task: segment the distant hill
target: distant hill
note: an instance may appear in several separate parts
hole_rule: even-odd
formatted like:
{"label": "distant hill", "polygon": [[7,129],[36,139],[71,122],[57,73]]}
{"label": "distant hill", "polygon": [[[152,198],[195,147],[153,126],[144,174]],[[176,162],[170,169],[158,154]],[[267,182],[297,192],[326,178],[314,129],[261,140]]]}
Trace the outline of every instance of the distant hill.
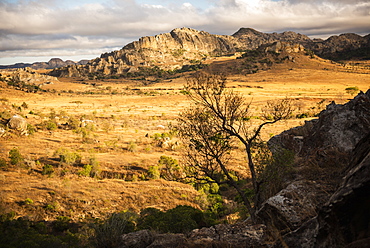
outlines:
{"label": "distant hill", "polygon": [[216,56],[223,56],[256,49],[261,46],[267,44],[271,44],[278,41],[283,42],[288,42],[301,45],[318,55],[324,58],[339,60],[344,59],[370,59],[370,35],[362,36],[355,34],[344,34],[337,36],[332,36],[326,40],[316,39],[311,39],[305,35],[289,31],[281,33],[263,33],[250,28],[242,28],[232,35],[216,35],[201,31],[189,28],[177,28],[168,33],[144,37],[125,46],[120,50],[102,54],[100,57],[89,61],[86,65],[71,65],[67,67],[59,68],[51,72],[51,75],[59,77],[103,77],[123,74],[137,71],[141,68],[147,68],[169,70],[181,69],[185,66],[197,64],[208,58]]}
{"label": "distant hill", "polygon": [[83,65],[87,64],[89,60],[82,60],[78,62],[76,62],[69,60],[63,61],[62,59],[58,58],[53,58],[46,62],[24,63],[18,63],[11,65],[0,65],[0,69],[7,69],[24,68],[29,67],[33,69],[53,69],[70,65]]}

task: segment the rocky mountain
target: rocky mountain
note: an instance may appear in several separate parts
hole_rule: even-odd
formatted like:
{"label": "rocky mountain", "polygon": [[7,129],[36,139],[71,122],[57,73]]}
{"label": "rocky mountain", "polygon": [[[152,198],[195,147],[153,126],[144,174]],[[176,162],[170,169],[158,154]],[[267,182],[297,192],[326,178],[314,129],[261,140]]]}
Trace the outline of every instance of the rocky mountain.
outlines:
{"label": "rocky mountain", "polygon": [[39,69],[53,69],[70,65],[84,65],[88,63],[88,60],[83,60],[76,62],[69,60],[63,61],[62,59],[58,58],[53,58],[46,62],[37,62],[30,64],[32,63],[18,63],[11,65],[4,65],[0,66],[0,69],[9,69],[24,68],[28,67],[36,70]]}
{"label": "rocky mountain", "polygon": [[102,54],[100,57],[89,61],[86,65],[74,65],[54,70],[50,75],[65,77],[89,77],[117,75],[129,72],[136,72],[140,67],[154,68],[158,68],[166,70],[174,70],[200,62],[214,56],[223,56],[258,48],[263,45],[278,42],[288,42],[304,46],[306,48],[325,58],[341,58],[349,55],[361,58],[370,57],[370,35],[364,37],[354,34],[345,34],[338,36],[333,36],[326,40],[311,39],[304,35],[290,31],[281,33],[263,33],[250,28],[242,28],[232,35],[216,35],[201,31],[189,28],[177,28],[168,33],[144,37],[125,46],[120,50]]}

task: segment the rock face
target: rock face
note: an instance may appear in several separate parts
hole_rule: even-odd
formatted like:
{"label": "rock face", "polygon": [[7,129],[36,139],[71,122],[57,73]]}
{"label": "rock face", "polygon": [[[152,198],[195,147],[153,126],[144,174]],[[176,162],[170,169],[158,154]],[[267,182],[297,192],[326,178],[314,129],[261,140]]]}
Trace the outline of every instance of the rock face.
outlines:
{"label": "rock face", "polygon": [[4,76],[7,81],[11,80],[15,82],[19,81],[27,84],[41,86],[44,84],[47,84],[59,82],[59,80],[55,77],[39,73],[30,68],[20,68],[22,69],[10,70],[5,70],[1,72],[1,75]]}
{"label": "rock face", "polygon": [[304,35],[297,33],[289,31],[281,33],[263,33],[250,28],[242,28],[232,35],[232,36],[239,39],[244,43],[250,44],[249,45],[250,49],[255,49],[259,47],[264,44],[266,44],[273,43],[277,41],[288,42],[300,43],[309,42],[311,41],[310,38]]}
{"label": "rock face", "polygon": [[[346,175],[338,188],[323,207],[319,211],[317,215],[310,220],[306,222],[299,228],[284,236],[285,246],[294,247],[368,247],[370,240],[370,228],[369,230],[370,216],[368,210],[370,207],[369,195],[370,185],[370,133],[357,144],[352,154],[352,160],[345,174]],[[278,247],[282,244],[277,244]]]}
{"label": "rock face", "polygon": [[370,59],[370,49],[369,51],[370,43],[370,35],[365,36],[363,37],[359,35],[351,33],[343,34],[337,36],[330,36],[327,40],[308,43],[308,47],[318,55],[325,58],[337,60],[340,59],[349,59],[352,57],[363,59]]}
{"label": "rock face", "polygon": [[279,193],[265,201],[258,213],[259,217],[264,220],[267,226],[275,232],[275,238],[280,239],[276,243],[276,247],[337,247],[366,247],[370,239],[370,215],[367,210],[370,206],[369,196],[370,182],[370,89],[365,93],[361,93],[348,103],[343,105],[331,104],[319,115],[319,119],[307,123],[303,126],[286,131],[279,135],[272,138],[269,143],[275,153],[283,149],[295,150],[298,161],[295,165],[297,172],[293,179]]}
{"label": "rock face", "polygon": [[348,103],[343,105],[338,105],[333,102],[326,107],[326,109],[319,114],[319,118],[305,123],[305,125],[285,131],[279,135],[275,136],[269,140],[269,146],[274,151],[280,148],[294,150],[299,157],[308,156],[325,156],[322,151],[332,148],[347,153],[353,150],[356,144],[362,139],[364,135],[370,132],[370,90],[365,93],[361,93]]}
{"label": "rock face", "polygon": [[[256,49],[260,46],[277,42],[270,51],[278,52],[282,49],[286,51],[302,51],[305,47],[312,50],[319,55],[329,57],[334,54],[339,55],[344,52],[359,50],[363,56],[364,51],[368,51],[370,46],[370,36],[363,37],[355,34],[348,34],[332,37],[326,40],[312,40],[307,36],[290,31],[281,33],[263,33],[250,28],[242,28],[233,35],[216,35],[188,28],[178,28],[173,30],[169,33],[165,33],[154,36],[146,36],[125,46],[120,50],[103,54],[98,58],[91,60],[85,65],[72,65],[59,69],[54,70],[50,75],[65,77],[97,76],[117,75],[134,70],[135,71],[139,67],[156,67],[167,70],[171,70],[185,66],[212,56],[227,55],[246,50]],[[289,47],[280,46],[284,43],[290,43],[297,44]]]}
{"label": "rock face", "polygon": [[143,37],[127,45],[120,50],[109,53],[102,54],[101,57],[90,61],[86,66],[73,66],[53,71],[51,75],[72,77],[93,74],[111,75],[125,73],[132,67],[157,66],[163,69],[170,70],[180,68],[184,65],[191,64],[191,61],[198,60],[211,56],[223,55],[233,53],[239,49],[243,50],[251,48],[248,44],[239,42],[239,39],[232,36],[218,35],[213,35],[206,32],[187,28],[178,28],[173,30],[169,33],[165,33],[154,36]]}
{"label": "rock face", "polygon": [[249,225],[241,223],[236,225],[219,225],[208,228],[197,229],[186,235],[184,234],[157,234],[148,230],[144,230],[132,233],[126,234],[122,236],[122,243],[120,247],[131,248],[156,248],[179,247],[187,248],[194,247],[212,248],[213,247],[231,247],[235,248],[254,247],[268,247],[264,244],[266,238],[264,225]]}

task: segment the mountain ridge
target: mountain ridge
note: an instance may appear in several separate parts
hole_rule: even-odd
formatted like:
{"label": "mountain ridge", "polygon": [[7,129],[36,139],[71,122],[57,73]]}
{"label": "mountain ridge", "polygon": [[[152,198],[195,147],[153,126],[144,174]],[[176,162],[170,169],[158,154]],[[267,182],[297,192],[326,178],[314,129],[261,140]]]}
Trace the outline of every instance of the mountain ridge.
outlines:
{"label": "mountain ridge", "polygon": [[44,62],[24,63],[17,63],[10,65],[0,65],[0,69],[13,69],[24,68],[28,67],[35,70],[40,69],[53,69],[70,65],[82,65],[87,64],[89,60],[81,60],[77,62],[70,60],[63,61],[62,59],[58,58],[52,58],[48,62]]}
{"label": "mountain ridge", "polygon": [[264,33],[251,28],[241,28],[232,35],[218,35],[190,28],[182,27],[184,28],[176,28],[167,33],[163,33],[153,36],[146,36],[142,37],[138,40],[125,45],[122,49],[103,54],[99,57],[91,60],[83,64],[67,64],[53,70],[49,75],[60,77],[102,77],[120,75],[138,71],[141,67],[157,68],[164,70],[176,70],[196,63],[198,64],[210,57],[223,56],[256,49],[262,45],[271,44],[275,42],[287,42],[299,44],[312,51],[319,56],[330,60],[350,59],[354,57],[358,59],[370,59],[370,35],[362,36],[352,33],[343,34],[336,36],[332,36],[325,40],[317,39],[311,39],[305,35],[291,31],[287,31],[280,33]]}
{"label": "mountain ridge", "polygon": [[57,76],[68,77],[95,76],[102,77],[112,75],[118,75],[128,72],[135,72],[141,67],[156,67],[166,70],[171,70],[180,69],[193,63],[200,63],[207,58],[214,56],[223,56],[243,51],[256,49],[262,45],[271,44],[275,42],[284,42],[297,43],[312,51],[316,54],[325,58],[334,59],[346,55],[366,56],[370,59],[370,35],[362,37],[356,34],[344,34],[337,36],[333,36],[325,40],[312,40],[308,36],[290,31],[279,33],[263,33],[251,28],[240,28],[237,32],[232,35],[215,35],[210,33],[189,28],[176,28],[170,32],[152,36],[146,36],[142,37],[138,40],[128,44],[120,50],[102,54],[100,57],[89,61],[86,66],[71,66],[54,70],[50,75]]}

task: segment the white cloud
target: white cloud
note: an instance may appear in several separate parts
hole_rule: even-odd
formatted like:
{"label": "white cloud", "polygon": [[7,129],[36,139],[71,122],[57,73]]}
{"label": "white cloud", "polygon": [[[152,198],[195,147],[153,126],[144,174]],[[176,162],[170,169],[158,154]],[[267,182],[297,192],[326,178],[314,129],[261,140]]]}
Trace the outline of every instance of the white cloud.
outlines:
{"label": "white cloud", "polygon": [[352,32],[363,34],[370,33],[370,0],[364,0],[261,0],[207,0],[200,1],[188,0],[175,1],[167,0],[131,0],[99,0],[91,1],[83,0],[75,1],[71,7],[68,0],[59,5],[59,1],[34,0],[30,1],[14,1],[6,0],[0,2],[0,57],[8,57],[12,54],[26,52],[31,56],[33,52],[37,54],[41,51],[72,53],[73,49],[80,51],[105,49],[103,47],[122,47],[128,42],[144,36],[167,32],[177,27],[190,27],[218,34],[231,34],[235,32],[241,27],[251,27],[264,32],[278,32],[290,30],[313,36],[327,36],[333,34]]}

